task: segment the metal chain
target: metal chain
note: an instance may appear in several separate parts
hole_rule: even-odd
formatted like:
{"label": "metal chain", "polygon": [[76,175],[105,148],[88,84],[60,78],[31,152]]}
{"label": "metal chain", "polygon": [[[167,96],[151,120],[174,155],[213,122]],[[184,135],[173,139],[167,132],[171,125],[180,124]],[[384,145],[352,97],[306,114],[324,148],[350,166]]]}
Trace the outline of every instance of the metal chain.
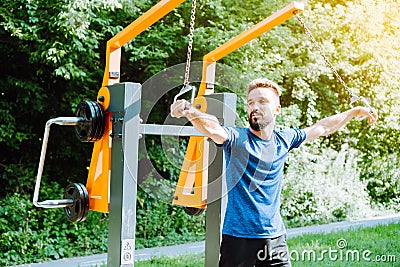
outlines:
{"label": "metal chain", "polygon": [[304,29],[306,33],[311,40],[314,46],[319,52],[322,56],[327,65],[328,65],[336,77],[348,93],[351,99],[351,103],[355,102],[359,97],[352,92],[348,87],[342,78],[337,71],[333,66],[326,56],[324,52],[318,43],[315,39],[311,32],[305,24],[305,23],[299,14],[295,14],[300,23]]}
{"label": "metal chain", "polygon": [[196,7],[196,0],[192,0],[191,18],[190,23],[189,40],[188,44],[187,57],[186,67],[184,81],[183,85],[184,87],[188,85],[189,83],[190,64],[191,62],[192,49],[194,30],[195,17]]}

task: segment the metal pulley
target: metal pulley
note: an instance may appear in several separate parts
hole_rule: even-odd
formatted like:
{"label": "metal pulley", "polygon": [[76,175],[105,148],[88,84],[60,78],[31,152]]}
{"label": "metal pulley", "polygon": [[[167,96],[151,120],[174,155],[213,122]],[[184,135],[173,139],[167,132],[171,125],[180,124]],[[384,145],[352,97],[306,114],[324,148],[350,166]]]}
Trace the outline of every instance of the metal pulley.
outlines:
{"label": "metal pulley", "polygon": [[104,131],[105,123],[105,119],[104,112],[101,106],[98,102],[88,101],[83,101],[79,103],[77,108],[76,117],[79,117],[83,119],[82,121],[78,123],[75,127],[75,131],[77,135],[79,140],[83,142],[91,142],[95,141],[100,140],[103,135]]}
{"label": "metal pulley", "polygon": [[65,190],[64,197],[66,199],[72,199],[73,203],[65,207],[65,213],[69,221],[74,222],[80,222],[85,220],[88,214],[89,206],[89,201],[88,192],[84,185],[79,183],[74,183],[67,186]]}

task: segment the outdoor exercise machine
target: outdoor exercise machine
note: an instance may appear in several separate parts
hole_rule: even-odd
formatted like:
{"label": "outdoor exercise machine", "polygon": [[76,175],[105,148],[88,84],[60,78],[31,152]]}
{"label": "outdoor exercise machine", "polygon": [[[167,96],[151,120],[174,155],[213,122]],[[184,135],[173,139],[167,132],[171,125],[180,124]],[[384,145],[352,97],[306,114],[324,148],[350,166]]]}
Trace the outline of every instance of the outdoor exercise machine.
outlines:
{"label": "outdoor exercise machine", "polygon": [[[224,213],[222,205],[224,161],[222,151],[210,146],[203,136],[192,127],[187,126],[142,124],[140,119],[141,101],[141,84],[133,83],[119,83],[120,71],[121,47],[179,5],[184,0],[171,0],[160,2],[107,42],[105,71],[102,86],[98,92],[97,101],[82,101],[78,106],[75,117],[62,117],[51,119],[46,123],[33,200],[35,206],[45,208],[64,208],[68,220],[77,222],[85,220],[89,210],[109,213],[108,266],[134,266],[136,211],[136,201],[139,145],[139,139],[145,134],[191,136],[172,204],[203,210],[208,205],[206,216],[206,266],[218,266],[221,225]],[[94,142],[94,146],[86,186],[76,183],[67,186],[63,199],[39,201],[40,186],[50,129],[52,124],[74,126],[79,139],[85,142]],[[197,97],[193,99],[193,105],[200,110],[216,116],[223,125],[233,126],[235,122],[236,95],[228,93],[213,94],[216,61],[227,55],[241,46],[291,17],[297,12],[302,11],[304,5],[294,2],[265,20],[229,41],[204,57],[202,80]],[[129,166],[124,158],[124,151],[129,153],[130,161],[136,163]],[[215,157],[210,163],[207,157],[211,149],[214,149]],[[214,183],[210,190],[206,191],[208,183]],[[207,204],[207,198],[215,200]],[[180,94],[184,93],[188,90],[184,88]],[[191,193],[184,192],[189,188]],[[188,88],[194,92],[194,88]]]}
{"label": "outdoor exercise machine", "polygon": [[[160,19],[185,0],[163,0],[140,17],[107,42],[105,71],[102,86],[98,92],[97,101],[83,101],[78,105],[75,117],[62,117],[51,119],[46,123],[33,200],[35,206],[45,208],[64,208],[68,220],[76,222],[85,220],[89,210],[101,212],[109,214],[108,266],[134,266],[136,206],[139,142],[142,135],[163,135],[190,136],[189,142],[174,196],[170,196],[173,204],[183,206],[188,214],[197,215],[207,207],[206,220],[206,255],[205,266],[218,266],[221,227],[224,213],[224,205],[222,197],[224,195],[223,176],[224,163],[222,151],[215,148],[198,132],[193,127],[174,125],[155,125],[143,124],[140,117],[142,93],[142,85],[137,83],[120,83],[121,47]],[[197,97],[194,97],[194,88],[189,85],[188,76],[190,61],[191,40],[189,44],[187,65],[184,86],[178,96],[187,92],[192,91],[192,103],[194,107],[204,112],[215,115],[223,125],[233,126],[235,122],[236,95],[228,93],[214,94],[215,74],[217,61],[250,41],[302,11],[305,7],[300,3],[294,2],[204,56],[203,61],[202,79]],[[63,199],[39,201],[40,187],[50,129],[52,124],[74,126],[79,140],[86,142],[94,142],[94,146],[86,186],[76,183],[67,186]],[[195,0],[193,0],[192,11],[191,34],[193,34],[193,27]],[[128,167],[124,153],[129,153],[131,163]],[[211,151],[216,155],[211,161],[208,157]],[[212,187],[206,186],[212,183]]]}

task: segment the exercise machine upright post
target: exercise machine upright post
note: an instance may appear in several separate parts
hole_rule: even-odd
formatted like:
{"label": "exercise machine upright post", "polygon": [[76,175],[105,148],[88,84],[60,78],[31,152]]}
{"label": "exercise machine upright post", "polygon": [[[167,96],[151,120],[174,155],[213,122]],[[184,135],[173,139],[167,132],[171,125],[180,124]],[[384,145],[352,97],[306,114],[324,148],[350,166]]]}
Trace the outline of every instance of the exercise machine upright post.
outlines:
{"label": "exercise machine upright post", "polygon": [[[111,144],[111,162],[110,183],[109,187],[110,191],[109,218],[108,251],[108,266],[112,267],[117,266],[134,266],[136,214],[137,180],[138,170],[139,136],[138,130],[140,122],[141,85],[136,83],[123,83],[109,86],[110,96],[110,104],[108,111],[112,113],[111,121],[112,125]],[[129,154],[131,164],[128,166],[125,155]]]}

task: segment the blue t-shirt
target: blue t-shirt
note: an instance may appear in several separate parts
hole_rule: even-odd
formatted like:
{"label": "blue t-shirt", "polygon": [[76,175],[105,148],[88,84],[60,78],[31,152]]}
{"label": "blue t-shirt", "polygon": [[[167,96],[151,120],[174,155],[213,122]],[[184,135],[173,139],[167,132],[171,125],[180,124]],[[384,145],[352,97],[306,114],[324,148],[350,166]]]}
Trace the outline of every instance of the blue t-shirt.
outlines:
{"label": "blue t-shirt", "polygon": [[271,238],[279,236],[286,232],[280,213],[280,196],[282,183],[284,163],[288,153],[293,148],[297,148],[306,139],[306,134],[304,130],[294,129],[290,129],[278,131],[273,131],[273,137],[269,140],[265,140],[261,139],[255,135],[247,128],[224,127],[228,134],[228,138],[222,145],[225,153],[226,163],[226,177],[228,193],[228,200],[222,233],[233,236],[245,238]]}

